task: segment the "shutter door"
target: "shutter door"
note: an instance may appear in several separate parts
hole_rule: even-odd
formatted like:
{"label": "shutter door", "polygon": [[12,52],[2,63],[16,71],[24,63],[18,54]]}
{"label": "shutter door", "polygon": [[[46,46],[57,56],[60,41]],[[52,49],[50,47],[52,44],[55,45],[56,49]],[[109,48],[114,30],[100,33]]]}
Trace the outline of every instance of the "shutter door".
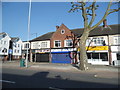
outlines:
{"label": "shutter door", "polygon": [[58,54],[52,54],[52,63],[71,63],[71,59],[69,55],[69,53],[62,54],[58,53],[60,54],[56,53]]}
{"label": "shutter door", "polygon": [[49,62],[49,54],[46,53],[44,54],[37,53],[36,56],[36,62]]}

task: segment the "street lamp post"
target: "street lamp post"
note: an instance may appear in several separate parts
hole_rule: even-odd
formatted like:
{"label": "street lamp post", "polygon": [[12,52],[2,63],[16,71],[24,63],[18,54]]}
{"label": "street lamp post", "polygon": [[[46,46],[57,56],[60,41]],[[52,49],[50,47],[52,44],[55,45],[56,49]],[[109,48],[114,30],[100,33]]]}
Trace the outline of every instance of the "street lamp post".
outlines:
{"label": "street lamp post", "polygon": [[27,49],[26,62],[26,67],[28,67],[28,49],[30,48],[29,45],[30,47],[29,42],[29,38],[30,26],[30,21],[31,9],[31,0],[30,1],[29,5],[29,9],[28,22],[28,34],[27,43],[28,41]]}

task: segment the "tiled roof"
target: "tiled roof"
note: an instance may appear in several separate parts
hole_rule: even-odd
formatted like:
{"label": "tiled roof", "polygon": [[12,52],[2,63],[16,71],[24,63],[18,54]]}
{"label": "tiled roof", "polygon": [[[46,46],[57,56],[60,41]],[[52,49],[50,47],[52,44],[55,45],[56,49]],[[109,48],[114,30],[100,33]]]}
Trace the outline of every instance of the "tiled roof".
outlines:
{"label": "tiled roof", "polygon": [[[120,27],[120,24],[117,24],[113,25],[108,25],[108,27],[107,28],[103,28],[103,26],[100,26],[91,31],[89,36],[95,36],[108,35],[120,34],[120,29],[119,31]],[[32,40],[30,40],[30,42],[35,41],[49,40],[50,40],[50,39],[52,36],[54,32],[51,32],[47,33],[36,38]],[[80,37],[82,35],[83,31],[84,28],[79,28],[81,29],[71,29],[72,32],[78,37]]]}
{"label": "tiled roof", "polygon": [[11,37],[11,41],[19,40],[19,38],[17,37]]}
{"label": "tiled roof", "polygon": [[1,35],[5,34],[7,33],[3,32],[1,33],[0,34]]}
{"label": "tiled roof", "polygon": [[52,36],[54,32],[50,32],[48,33],[47,33],[36,38],[32,40],[30,40],[30,42],[35,41],[39,41],[46,40],[50,40],[50,39]]}
{"label": "tiled roof", "polygon": [[[103,28],[103,26],[100,26],[91,31],[89,36],[95,36],[108,35],[120,34],[120,29],[119,31],[120,27],[120,24],[117,24],[113,25],[108,25],[108,27],[107,28]],[[79,29],[73,29],[71,30],[75,35],[79,37],[80,36],[81,36],[83,32],[83,28]]]}

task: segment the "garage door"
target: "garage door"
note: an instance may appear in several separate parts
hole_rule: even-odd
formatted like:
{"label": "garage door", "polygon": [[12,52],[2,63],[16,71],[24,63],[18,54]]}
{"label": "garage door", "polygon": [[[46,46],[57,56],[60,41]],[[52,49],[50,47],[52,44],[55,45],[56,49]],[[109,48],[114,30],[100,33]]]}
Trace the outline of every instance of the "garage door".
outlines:
{"label": "garage door", "polygon": [[49,54],[47,53],[43,54],[37,53],[36,56],[36,62],[49,62]]}
{"label": "garage door", "polygon": [[69,53],[65,54],[61,53],[61,54],[56,53],[58,54],[52,54],[52,63],[71,63],[71,59]]}

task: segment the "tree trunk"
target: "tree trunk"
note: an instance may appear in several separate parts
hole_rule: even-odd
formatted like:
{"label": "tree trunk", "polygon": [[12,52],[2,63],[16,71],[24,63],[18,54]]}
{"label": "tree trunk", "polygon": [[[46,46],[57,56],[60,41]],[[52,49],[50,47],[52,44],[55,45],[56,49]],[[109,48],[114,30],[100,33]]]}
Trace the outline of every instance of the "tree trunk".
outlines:
{"label": "tree trunk", "polygon": [[87,60],[86,47],[86,41],[88,37],[89,33],[89,31],[88,30],[84,30],[84,32],[80,39],[80,62],[79,69],[82,70],[87,70],[88,68],[87,64]]}

